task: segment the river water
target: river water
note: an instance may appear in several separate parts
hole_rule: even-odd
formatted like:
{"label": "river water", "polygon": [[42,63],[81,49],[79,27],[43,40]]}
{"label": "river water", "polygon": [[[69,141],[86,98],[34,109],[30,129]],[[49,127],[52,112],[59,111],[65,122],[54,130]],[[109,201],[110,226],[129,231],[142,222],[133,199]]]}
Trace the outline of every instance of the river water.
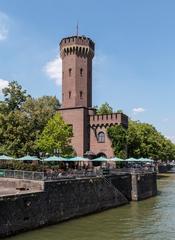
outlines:
{"label": "river water", "polygon": [[158,180],[158,189],[159,191],[158,196],[139,202],[133,202],[125,206],[105,211],[104,212],[83,217],[52,226],[28,232],[9,238],[9,240],[81,240],[151,240],[175,240],[175,173],[170,174],[166,174]]}

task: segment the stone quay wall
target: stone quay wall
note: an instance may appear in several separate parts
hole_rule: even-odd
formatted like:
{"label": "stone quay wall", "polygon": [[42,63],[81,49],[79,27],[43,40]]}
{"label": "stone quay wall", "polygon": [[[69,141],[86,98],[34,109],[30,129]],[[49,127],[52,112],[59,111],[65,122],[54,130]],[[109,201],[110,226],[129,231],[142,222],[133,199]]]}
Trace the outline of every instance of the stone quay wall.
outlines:
{"label": "stone quay wall", "polygon": [[[37,189],[41,191],[36,192],[0,197],[0,237],[4,237],[16,234],[21,232],[38,228],[43,226],[57,223],[77,217],[93,213],[102,211],[106,209],[113,208],[128,203],[132,200],[136,201],[148,198],[157,195],[157,188],[156,173],[147,173],[143,174],[133,173],[134,174],[126,173],[107,175],[105,178],[101,177],[74,179],[51,181],[41,182],[39,185],[37,180],[37,186],[41,186],[44,184],[43,190]],[[33,183],[27,185],[33,187]],[[8,182],[7,187],[11,186]]]}
{"label": "stone quay wall", "polygon": [[150,173],[138,174],[134,173],[136,174],[131,174],[131,183],[132,185],[131,198],[133,201],[137,201],[152,197],[153,196],[157,195],[157,174],[155,173]]}
{"label": "stone quay wall", "polygon": [[[73,218],[115,207],[129,203],[128,199],[110,183],[110,180],[114,182],[117,187],[117,181],[121,187],[123,179],[117,176],[112,176],[111,179],[99,177],[68,180],[48,181],[44,183],[44,191],[11,196],[5,196],[0,198],[0,237],[6,237],[24,231],[35,229],[43,226],[58,223]],[[128,181],[123,180],[123,189],[125,189],[125,185]],[[130,177],[128,174],[128,180]]]}
{"label": "stone quay wall", "polygon": [[122,174],[112,175],[106,178],[115,186],[113,187],[116,187],[130,202],[132,199],[131,193],[132,189],[131,174],[127,173],[122,173],[124,174],[120,173]]}

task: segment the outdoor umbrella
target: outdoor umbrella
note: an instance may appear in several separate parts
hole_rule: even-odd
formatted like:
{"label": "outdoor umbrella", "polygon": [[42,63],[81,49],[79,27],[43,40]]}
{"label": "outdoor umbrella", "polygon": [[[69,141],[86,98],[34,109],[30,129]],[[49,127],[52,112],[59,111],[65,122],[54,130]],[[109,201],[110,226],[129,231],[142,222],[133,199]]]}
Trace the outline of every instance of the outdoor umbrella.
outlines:
{"label": "outdoor umbrella", "polygon": [[50,162],[55,161],[64,161],[68,160],[60,156],[52,156],[47,158],[46,158],[42,161],[47,162],[49,162],[52,161]]}
{"label": "outdoor umbrella", "polygon": [[97,161],[101,162],[109,160],[106,158],[101,156],[101,157],[96,158],[91,161]]}
{"label": "outdoor umbrella", "polygon": [[140,158],[139,160],[142,162],[154,162],[154,160],[147,158]]}
{"label": "outdoor umbrella", "polygon": [[87,158],[77,156],[75,157],[67,159],[70,161],[76,161],[74,162],[81,161],[91,161]]}
{"label": "outdoor umbrella", "polygon": [[138,159],[133,158],[129,158],[124,161],[131,162],[142,162]]}
{"label": "outdoor umbrella", "polygon": [[14,160],[15,159],[11,157],[6,155],[1,155],[0,158],[0,160],[8,160],[6,161],[10,160]]}
{"label": "outdoor umbrella", "polygon": [[23,161],[39,161],[40,159],[38,157],[34,156],[26,155],[26,156],[19,158],[18,159],[18,160]]}
{"label": "outdoor umbrella", "polygon": [[108,160],[111,160],[109,161],[121,162],[125,162],[125,160],[115,157]]}

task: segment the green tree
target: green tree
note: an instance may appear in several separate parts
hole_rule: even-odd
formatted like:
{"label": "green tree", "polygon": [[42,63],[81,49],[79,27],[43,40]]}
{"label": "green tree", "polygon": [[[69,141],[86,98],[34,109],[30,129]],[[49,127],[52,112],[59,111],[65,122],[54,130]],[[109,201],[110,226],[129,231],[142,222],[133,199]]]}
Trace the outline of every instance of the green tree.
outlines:
{"label": "green tree", "polygon": [[119,113],[123,113],[123,110],[121,109],[119,109],[115,112]]}
{"label": "green tree", "polygon": [[8,112],[16,110],[19,110],[24,102],[25,102],[28,97],[31,97],[27,94],[26,90],[23,90],[21,85],[20,85],[15,81],[13,81],[8,84],[8,87],[7,87],[2,90],[2,92],[4,96],[4,101],[1,101],[0,104],[0,110],[4,112]]}
{"label": "green tree", "polygon": [[166,140],[152,125],[145,123],[143,123],[132,121],[129,122],[128,133],[128,156],[131,157],[135,157],[137,158],[144,157],[146,158],[151,157],[154,159],[158,159],[162,158],[161,151],[163,150],[162,145],[163,141],[167,142],[166,141]]}
{"label": "green tree", "polygon": [[114,150],[115,155],[120,158],[126,158],[127,156],[127,129],[126,129],[121,125],[116,125],[109,128],[108,129],[108,135],[109,137],[112,141],[112,146]]}
{"label": "green tree", "polygon": [[28,98],[26,102],[22,105],[21,111],[25,113],[28,117],[29,118],[31,123],[35,129],[35,131],[39,132],[39,135],[47,123],[49,119],[53,117],[53,116],[59,108],[60,106],[59,100],[55,97],[49,96],[44,96],[36,99],[32,98]]}
{"label": "green tree", "polygon": [[[38,154],[38,149],[36,143],[36,141],[43,130],[49,119],[53,117],[60,105],[58,100],[54,97],[46,96],[35,99],[30,97],[25,90],[22,90],[22,87],[15,82],[14,82],[2,92],[6,94],[5,100],[0,102],[0,152],[8,154],[17,157],[19,157],[28,153],[33,154]],[[15,89],[13,93],[12,92],[13,89]]]}
{"label": "green tree", "polygon": [[142,157],[149,158],[164,160],[171,160],[175,158],[175,145],[169,140],[164,137],[161,133],[157,131],[155,127],[150,124],[137,122],[135,121],[129,121],[128,134],[127,132],[128,144],[128,157],[134,157],[138,158]]}
{"label": "green tree", "polygon": [[138,121],[133,121],[129,120],[129,125],[127,130],[123,132],[122,127],[116,126],[112,127],[108,129],[108,134],[111,139],[113,148],[116,155],[120,157],[120,149],[124,148],[124,144],[126,141],[127,145],[127,153],[128,157],[141,158],[139,157],[151,158],[157,160],[170,160],[175,159],[175,144],[174,144],[169,140],[164,137],[161,133],[157,131],[155,127],[150,124],[146,123],[141,123]]}
{"label": "green tree", "polygon": [[107,114],[112,114],[113,112],[113,110],[111,106],[106,102],[103,104],[98,108],[97,109],[97,113],[98,115]]}
{"label": "green tree", "polygon": [[72,129],[70,126],[65,123],[59,113],[58,113],[54,115],[52,119],[50,119],[44,129],[39,138],[37,142],[37,145],[39,148],[40,149],[46,153],[54,154],[54,149],[58,149],[60,154],[64,156],[64,155],[68,155],[72,154],[73,150],[70,144],[71,142],[71,137],[73,136]]}

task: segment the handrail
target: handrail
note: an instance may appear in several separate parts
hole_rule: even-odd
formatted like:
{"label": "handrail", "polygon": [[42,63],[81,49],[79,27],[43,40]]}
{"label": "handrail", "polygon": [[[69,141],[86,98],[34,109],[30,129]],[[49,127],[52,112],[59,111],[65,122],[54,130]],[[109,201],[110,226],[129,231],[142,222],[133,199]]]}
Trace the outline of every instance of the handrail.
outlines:
{"label": "handrail", "polygon": [[116,195],[117,198],[120,196],[124,198],[124,200],[128,202],[128,200],[114,185],[110,182],[112,181],[110,181],[105,177],[103,177],[104,181],[111,187],[112,187],[113,190],[115,195]]}
{"label": "handrail", "polygon": [[34,180],[44,180],[44,172],[27,171],[19,170],[14,170],[4,169],[0,169],[0,177],[11,178],[19,179]]}

